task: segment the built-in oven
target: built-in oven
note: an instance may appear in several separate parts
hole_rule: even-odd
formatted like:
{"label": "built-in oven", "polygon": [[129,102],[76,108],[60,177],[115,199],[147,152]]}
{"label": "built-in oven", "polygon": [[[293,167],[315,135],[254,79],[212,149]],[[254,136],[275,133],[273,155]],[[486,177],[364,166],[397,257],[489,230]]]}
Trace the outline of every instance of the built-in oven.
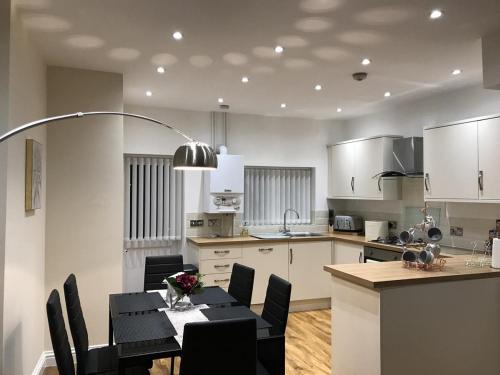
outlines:
{"label": "built-in oven", "polygon": [[400,261],[402,257],[402,253],[401,252],[382,249],[372,247],[368,246],[364,246],[364,262],[367,263],[381,262],[394,261]]}

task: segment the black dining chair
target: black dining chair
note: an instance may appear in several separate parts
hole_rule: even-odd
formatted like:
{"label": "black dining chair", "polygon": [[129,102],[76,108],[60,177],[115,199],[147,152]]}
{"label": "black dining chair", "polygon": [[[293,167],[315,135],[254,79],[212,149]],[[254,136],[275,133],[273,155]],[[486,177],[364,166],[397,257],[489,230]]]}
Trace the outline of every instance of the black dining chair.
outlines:
{"label": "black dining chair", "polygon": [[[91,349],[89,349],[89,342],[87,329],[80,301],[75,274],[70,274],[64,284],[64,290],[68,319],[69,324],[75,348],[77,363],[77,375],[90,374],[98,374],[110,372],[118,370],[118,355],[116,346],[108,346]],[[143,373],[147,374],[147,368],[152,368],[152,361],[145,361],[143,365]]]}
{"label": "black dining chair", "polygon": [[257,360],[256,337],[256,319],[232,319],[227,320],[191,323],[186,324],[184,329],[181,362],[180,367],[180,375],[255,375],[268,375],[267,371]]}
{"label": "black dining chair", "polygon": [[258,359],[264,365],[271,375],[285,375],[285,333],[287,325],[292,285],[287,281],[273,274],[269,278],[262,314],[262,318],[274,326],[270,329],[271,337],[258,341]]}
{"label": "black dining chair", "polygon": [[[59,374],[64,375],[75,375],[75,368],[63,316],[62,311],[59,293],[55,288],[50,294],[46,304],[46,308],[50,334],[58,371]],[[126,369],[125,374],[128,375],[145,375],[150,374],[148,370],[142,367],[136,367],[134,368]],[[118,375],[118,361],[113,365],[113,370],[102,372],[99,374],[112,375]],[[86,372],[83,374],[93,374],[90,372]]]}
{"label": "black dining chair", "polygon": [[144,285],[144,291],[153,290],[167,289],[167,286],[161,283],[165,278],[179,272],[185,272],[189,274],[194,274],[198,273],[198,268],[191,264],[183,264],[183,255],[169,255],[165,256],[150,256],[146,257],[145,262]]}
{"label": "black dining chair", "polygon": [[250,307],[252,297],[255,273],[255,270],[249,267],[236,263],[234,263],[232,270],[230,281],[228,289],[228,293],[233,297],[240,303],[248,307]]}

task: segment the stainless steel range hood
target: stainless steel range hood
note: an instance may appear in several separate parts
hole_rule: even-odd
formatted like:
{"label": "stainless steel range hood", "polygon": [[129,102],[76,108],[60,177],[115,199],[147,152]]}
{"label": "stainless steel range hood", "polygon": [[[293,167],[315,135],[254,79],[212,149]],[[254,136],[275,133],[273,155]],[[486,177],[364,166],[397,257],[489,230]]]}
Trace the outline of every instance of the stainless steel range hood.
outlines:
{"label": "stainless steel range hood", "polygon": [[388,171],[384,171],[379,174],[380,177],[419,177],[423,176],[423,137],[409,137],[405,138],[393,139],[393,169]]}

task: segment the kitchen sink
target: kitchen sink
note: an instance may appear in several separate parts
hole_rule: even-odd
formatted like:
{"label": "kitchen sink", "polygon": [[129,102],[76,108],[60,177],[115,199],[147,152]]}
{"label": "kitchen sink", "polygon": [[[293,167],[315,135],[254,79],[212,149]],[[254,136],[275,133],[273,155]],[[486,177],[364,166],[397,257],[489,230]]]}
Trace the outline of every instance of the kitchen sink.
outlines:
{"label": "kitchen sink", "polygon": [[310,232],[288,232],[286,233],[267,233],[255,234],[251,235],[252,237],[260,239],[284,239],[294,237],[315,237],[322,236],[324,235],[320,233]]}

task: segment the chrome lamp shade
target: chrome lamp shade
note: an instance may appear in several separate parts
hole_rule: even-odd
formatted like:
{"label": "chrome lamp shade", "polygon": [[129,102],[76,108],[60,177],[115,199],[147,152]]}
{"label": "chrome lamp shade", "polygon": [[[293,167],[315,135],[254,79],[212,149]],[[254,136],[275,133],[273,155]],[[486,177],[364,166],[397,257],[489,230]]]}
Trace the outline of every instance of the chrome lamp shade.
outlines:
{"label": "chrome lamp shade", "polygon": [[195,141],[191,141],[184,144],[177,149],[174,155],[173,165],[175,170],[212,170],[217,169],[218,163],[216,154],[212,148],[205,143]]}

